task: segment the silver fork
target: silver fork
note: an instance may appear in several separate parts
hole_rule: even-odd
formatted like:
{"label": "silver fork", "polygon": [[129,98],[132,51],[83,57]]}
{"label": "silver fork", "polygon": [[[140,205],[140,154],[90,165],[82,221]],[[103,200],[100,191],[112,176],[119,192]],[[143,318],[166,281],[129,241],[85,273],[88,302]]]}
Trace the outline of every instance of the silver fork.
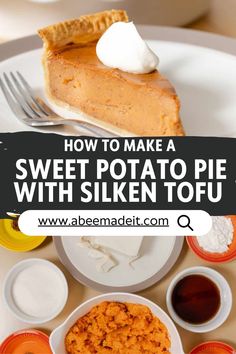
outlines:
{"label": "silver fork", "polygon": [[43,127],[64,125],[77,126],[86,133],[99,137],[103,136],[116,137],[117,135],[95,125],[81,120],[67,119],[58,115],[40,98],[35,95],[31,87],[20,72],[17,71],[16,74],[10,72],[10,75],[3,73],[4,80],[0,78],[0,86],[5,97],[12,111],[20,121],[30,126],[37,127]]}

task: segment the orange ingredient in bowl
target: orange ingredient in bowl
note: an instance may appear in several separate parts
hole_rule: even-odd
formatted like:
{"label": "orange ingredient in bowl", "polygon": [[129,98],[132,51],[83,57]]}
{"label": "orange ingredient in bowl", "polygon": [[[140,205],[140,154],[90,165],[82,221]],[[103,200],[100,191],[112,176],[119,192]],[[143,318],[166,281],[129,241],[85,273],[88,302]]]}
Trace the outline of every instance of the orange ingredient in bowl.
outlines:
{"label": "orange ingredient in bowl", "polygon": [[65,339],[65,343],[68,354],[83,354],[87,353],[108,354],[139,354],[143,353],[154,354],[170,354],[171,343],[168,331],[165,325],[151,311],[147,306],[140,304],[112,302],[105,301],[95,306],[85,315],[77,320],[68,332]]}

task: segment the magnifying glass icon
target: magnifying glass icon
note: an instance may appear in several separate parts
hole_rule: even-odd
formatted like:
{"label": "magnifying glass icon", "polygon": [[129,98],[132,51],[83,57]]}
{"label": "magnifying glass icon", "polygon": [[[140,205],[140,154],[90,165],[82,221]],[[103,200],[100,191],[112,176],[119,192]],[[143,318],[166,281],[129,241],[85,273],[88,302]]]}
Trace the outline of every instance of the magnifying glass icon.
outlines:
{"label": "magnifying glass icon", "polygon": [[178,217],[177,222],[180,227],[184,228],[188,228],[192,231],[194,231],[190,224],[191,224],[191,221],[189,216],[187,215],[182,215]]}

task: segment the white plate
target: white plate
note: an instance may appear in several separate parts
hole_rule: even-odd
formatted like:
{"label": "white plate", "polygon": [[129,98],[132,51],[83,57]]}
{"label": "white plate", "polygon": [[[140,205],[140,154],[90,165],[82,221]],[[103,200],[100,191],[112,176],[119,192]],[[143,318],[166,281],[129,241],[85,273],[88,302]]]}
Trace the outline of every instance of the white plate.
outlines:
{"label": "white plate", "polygon": [[110,293],[98,296],[87,301],[74,310],[64,323],[55,329],[50,336],[50,343],[53,353],[54,354],[66,354],[65,347],[65,338],[66,334],[76,321],[87,313],[95,306],[99,304],[104,301],[113,301],[134,303],[143,305],[148,306],[152,313],[160,319],[164,323],[168,330],[170,337],[171,341],[171,345],[170,352],[173,354],[184,354],[182,347],[181,340],[177,330],[174,324],[168,315],[158,306],[154,303],[140,296],[124,293]]}
{"label": "white plate", "polygon": [[[203,47],[186,44],[155,40],[152,39],[149,43],[160,58],[160,71],[169,78],[174,85],[180,97],[182,105],[181,114],[187,135],[218,136],[236,136],[236,106],[235,102],[236,86],[236,57],[226,53]],[[0,65],[0,73],[18,70],[25,76],[35,90],[40,96],[44,97],[43,82],[43,74],[41,62],[42,49],[35,50],[26,52],[3,61]],[[1,92],[0,93],[0,132],[9,132],[27,130],[33,130],[19,122],[10,110]],[[164,32],[158,28],[152,27],[144,27],[143,32],[147,34],[152,33],[149,38],[163,36]],[[68,134],[76,134],[79,132],[74,128],[57,128],[40,130],[46,132],[53,131]],[[64,110],[58,109],[58,112],[67,117],[74,115]],[[177,33],[176,37],[181,37],[178,30],[172,30],[169,34],[169,38]],[[5,48],[9,49],[7,45],[0,47],[2,49],[0,57],[6,57]],[[15,41],[15,46],[19,46],[18,51],[22,52],[19,43],[23,45],[26,42],[19,42]],[[183,38],[185,33],[190,33],[182,30]],[[223,47],[224,41],[222,37],[221,42]],[[35,39],[33,36],[31,40],[35,43]],[[41,43],[37,41],[37,46]]]}
{"label": "white plate", "polygon": [[96,261],[92,259],[88,256],[88,250],[80,247],[78,244],[79,239],[75,237],[54,237],[54,242],[60,259],[74,277],[76,279],[85,285],[101,291],[117,291],[138,292],[154,284],[164,277],[173,266],[177,260],[182,249],[184,237],[147,237],[144,238],[140,251],[141,257],[133,263],[132,267],[127,263],[127,258],[121,255],[115,255],[119,261],[118,265],[107,273],[101,273],[96,270]]}

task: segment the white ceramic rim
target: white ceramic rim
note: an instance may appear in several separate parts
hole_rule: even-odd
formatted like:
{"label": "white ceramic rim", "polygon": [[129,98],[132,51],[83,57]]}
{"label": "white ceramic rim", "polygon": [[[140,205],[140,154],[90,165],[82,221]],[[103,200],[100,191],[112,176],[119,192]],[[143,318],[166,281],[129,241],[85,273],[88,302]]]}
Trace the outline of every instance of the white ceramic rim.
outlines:
{"label": "white ceramic rim", "polygon": [[[66,304],[68,297],[68,284],[64,274],[55,264],[47,260],[40,258],[30,258],[18,262],[9,270],[5,277],[3,284],[3,289],[2,293],[3,297],[3,301],[6,306],[9,310],[17,319],[26,323],[33,324],[42,324],[48,322],[58,316],[64,308]],[[28,263],[42,263],[54,269],[60,277],[64,288],[64,295],[61,304],[54,313],[47,317],[42,318],[32,317],[23,313],[19,308],[17,308],[18,312],[16,313],[15,309],[11,304],[7,295],[7,288],[12,288],[12,283],[19,270],[20,270],[22,265],[26,265]],[[14,302],[13,298],[12,300],[13,304]]]}
{"label": "white ceramic rim", "polygon": [[[166,302],[169,314],[176,323],[183,328],[189,331],[196,333],[205,333],[214,330],[220,326],[225,322],[229,315],[232,307],[232,294],[231,289],[226,279],[217,271],[208,267],[200,266],[194,266],[186,269],[178,273],[171,281],[167,290],[166,297]],[[171,299],[173,290],[178,281],[187,275],[191,275],[193,274],[198,274],[203,275],[207,277],[213,281],[218,287],[220,291],[221,301],[221,305],[216,315],[212,319],[207,322],[203,324],[197,325],[193,325],[181,319],[176,313],[172,305],[172,301]]]}
{"label": "white ceramic rim", "polygon": [[[131,297],[134,299],[134,303],[135,303],[135,299],[145,302],[145,305],[149,307],[150,309],[153,307],[157,309],[163,316],[167,318],[172,327],[175,331],[176,339],[178,342],[178,344],[181,348],[182,352],[177,353],[180,354],[184,354],[181,337],[180,336],[178,331],[173,321],[169,315],[159,306],[155,303],[148,299],[142,296],[130,293],[122,292],[109,292],[111,293],[107,293],[96,296],[82,303],[74,310],[70,314],[65,320],[63,323],[53,330],[49,337],[49,343],[51,348],[53,352],[53,354],[56,354],[53,342],[54,336],[55,335],[56,337],[57,332],[62,330],[74,315],[80,310],[87,305],[94,302],[95,301],[99,302],[106,301],[112,301],[106,299],[114,296],[115,299],[120,296],[123,297]],[[118,299],[116,300],[112,300],[115,301],[119,301]],[[130,300],[126,301],[130,302]],[[122,302],[125,300],[121,301]],[[139,303],[138,301],[136,302]],[[168,327],[167,328],[169,331]]]}

